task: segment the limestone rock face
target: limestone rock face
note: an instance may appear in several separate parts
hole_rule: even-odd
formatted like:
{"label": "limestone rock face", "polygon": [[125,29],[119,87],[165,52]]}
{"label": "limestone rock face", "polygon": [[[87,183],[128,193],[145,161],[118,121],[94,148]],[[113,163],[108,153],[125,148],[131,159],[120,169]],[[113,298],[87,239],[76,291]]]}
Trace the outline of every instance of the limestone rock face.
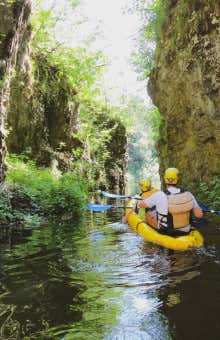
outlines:
{"label": "limestone rock face", "polygon": [[8,111],[8,126],[10,132],[7,139],[7,144],[8,150],[12,153],[25,153],[32,159],[36,160],[39,165],[49,166],[55,158],[58,162],[59,169],[65,170],[70,169],[72,158],[72,150],[80,145],[80,141],[73,135],[78,129],[78,101],[75,100],[76,92],[72,86],[70,86],[65,76],[60,77],[58,68],[48,62],[47,58],[41,55],[34,56],[34,60],[35,68],[34,72],[28,73],[29,68],[27,62],[31,57],[28,52],[21,62],[17,64],[16,71],[16,76],[11,83],[11,90],[10,103]]}
{"label": "limestone rock face", "polygon": [[178,1],[169,1],[167,17],[162,29],[162,37],[157,49],[156,67],[151,74],[148,89],[154,103],[159,109],[163,118],[163,123],[161,129],[161,139],[158,146],[161,176],[166,167],[173,166],[178,167],[183,175],[183,184],[193,186],[200,181],[206,181],[211,177],[220,174],[220,4],[219,0],[180,0]]}
{"label": "limestone rock face", "polygon": [[114,192],[123,193],[125,192],[125,177],[127,169],[128,164],[127,153],[127,141],[126,130],[120,121],[109,120],[108,125],[111,129],[112,127],[111,133],[111,137],[109,141],[107,146],[110,154],[110,156],[105,165],[108,189]]}
{"label": "limestone rock face", "polygon": [[5,142],[7,114],[10,92],[11,79],[13,78],[19,50],[22,45],[25,49],[25,41],[24,37],[28,26],[28,21],[31,9],[31,1],[27,0],[17,0],[11,1],[0,1],[0,182],[4,181],[6,166],[5,162],[6,148]]}
{"label": "limestone rock face", "polygon": [[[117,192],[124,192],[125,180],[125,173],[127,166],[126,150],[127,146],[126,131],[122,123],[118,120],[111,119],[105,107],[103,113],[97,116],[94,124],[94,128],[98,134],[109,130],[109,138],[103,140],[102,145],[97,151],[92,151],[86,139],[80,140],[77,138],[75,133],[80,130],[79,107],[80,103],[76,98],[77,93],[69,83],[65,75],[61,76],[58,68],[54,65],[49,63],[48,59],[41,55],[33,55],[32,60],[35,66],[34,72],[28,73],[29,68],[28,59],[31,58],[30,53],[27,48],[26,55],[22,54],[17,63],[16,70],[16,75],[11,82],[10,100],[8,110],[8,123],[9,133],[7,139],[7,149],[12,153],[23,154],[36,161],[38,165],[56,167],[63,171],[71,171],[77,168],[75,164],[80,162],[81,175],[91,181],[87,172],[87,166],[93,168],[97,187],[104,187]],[[107,152],[108,156],[104,162],[103,152]],[[102,171],[99,171],[102,163]]]}

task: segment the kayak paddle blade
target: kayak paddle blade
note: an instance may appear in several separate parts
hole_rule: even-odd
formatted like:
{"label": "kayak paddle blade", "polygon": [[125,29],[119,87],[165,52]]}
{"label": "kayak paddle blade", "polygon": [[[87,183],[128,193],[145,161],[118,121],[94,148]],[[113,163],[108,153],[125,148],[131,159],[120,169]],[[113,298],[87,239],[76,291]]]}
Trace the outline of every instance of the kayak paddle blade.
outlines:
{"label": "kayak paddle blade", "polygon": [[130,197],[125,195],[112,194],[108,192],[104,191],[102,191],[103,196],[110,198],[114,198],[125,199]]}
{"label": "kayak paddle blade", "polygon": [[96,211],[106,211],[112,207],[112,205],[107,205],[95,204],[89,203],[87,206],[89,210]]}
{"label": "kayak paddle blade", "polygon": [[204,212],[214,213],[215,214],[220,216],[220,211],[217,211],[209,208],[205,205],[200,205],[200,207],[203,211]]}
{"label": "kayak paddle blade", "polygon": [[136,195],[137,196],[132,196],[124,195],[114,194],[104,191],[102,191],[103,196],[110,198],[126,199],[128,198],[129,199],[143,200],[140,196]]}

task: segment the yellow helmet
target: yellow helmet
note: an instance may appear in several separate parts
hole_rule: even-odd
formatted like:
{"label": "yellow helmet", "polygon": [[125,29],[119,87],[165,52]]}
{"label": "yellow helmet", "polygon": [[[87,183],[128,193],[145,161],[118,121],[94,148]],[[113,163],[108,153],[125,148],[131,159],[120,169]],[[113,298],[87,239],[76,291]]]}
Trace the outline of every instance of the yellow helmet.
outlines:
{"label": "yellow helmet", "polygon": [[147,179],[145,180],[140,180],[139,183],[139,187],[142,192],[145,192],[149,190],[151,186],[151,180]]}
{"label": "yellow helmet", "polygon": [[166,184],[177,184],[179,177],[179,170],[176,168],[169,168],[167,169],[166,170],[164,176],[164,180]]}

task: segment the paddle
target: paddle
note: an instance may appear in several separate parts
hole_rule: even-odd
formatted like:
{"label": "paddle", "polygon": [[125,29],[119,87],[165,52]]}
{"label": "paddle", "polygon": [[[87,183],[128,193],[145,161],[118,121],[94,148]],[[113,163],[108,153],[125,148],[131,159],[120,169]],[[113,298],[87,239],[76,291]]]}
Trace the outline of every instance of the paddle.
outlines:
{"label": "paddle", "polygon": [[215,210],[211,209],[210,209],[205,205],[200,205],[200,207],[203,211],[204,212],[214,213],[215,214],[220,216],[220,211]]}
{"label": "paddle", "polygon": [[97,204],[89,203],[87,206],[89,210],[96,211],[106,211],[110,209],[111,208],[124,208],[124,209],[128,208],[132,208],[133,207],[117,206],[109,205],[105,205]]}
{"label": "paddle", "polygon": [[141,197],[135,196],[119,195],[117,194],[112,194],[108,192],[104,191],[102,191],[103,196],[111,198],[127,199],[127,198],[131,199],[144,200]]}

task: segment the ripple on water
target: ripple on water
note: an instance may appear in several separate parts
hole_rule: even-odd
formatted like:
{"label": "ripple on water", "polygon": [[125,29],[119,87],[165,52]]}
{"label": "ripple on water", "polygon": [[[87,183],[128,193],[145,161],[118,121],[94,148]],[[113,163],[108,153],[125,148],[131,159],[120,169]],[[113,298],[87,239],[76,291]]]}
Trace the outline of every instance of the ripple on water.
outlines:
{"label": "ripple on water", "polygon": [[[171,251],[147,242],[128,227],[121,223],[115,223],[113,217],[102,214],[98,218],[94,215],[83,225],[53,225],[35,230],[27,242],[1,251],[1,297],[0,312],[12,311],[8,320],[8,327],[17,327],[23,332],[21,338],[25,336],[39,338],[79,339],[128,339],[137,340],[142,339],[159,340],[170,339],[171,330],[170,321],[177,324],[176,311],[182,317],[181,308],[182,304],[186,304],[183,309],[191,307],[191,301],[196,297],[199,276],[204,275],[205,279],[199,288],[209,287],[207,277],[212,279],[213,296],[218,296],[219,288],[219,267],[214,262],[220,258],[218,245],[210,238],[208,245],[199,250],[184,252]],[[5,314],[1,314],[1,321],[5,328],[7,324]],[[201,300],[198,293],[197,302],[198,306]],[[200,315],[199,306],[195,314]],[[3,328],[2,334],[9,334]],[[206,304],[210,303],[207,297]],[[215,302],[213,298],[210,304]]]}

